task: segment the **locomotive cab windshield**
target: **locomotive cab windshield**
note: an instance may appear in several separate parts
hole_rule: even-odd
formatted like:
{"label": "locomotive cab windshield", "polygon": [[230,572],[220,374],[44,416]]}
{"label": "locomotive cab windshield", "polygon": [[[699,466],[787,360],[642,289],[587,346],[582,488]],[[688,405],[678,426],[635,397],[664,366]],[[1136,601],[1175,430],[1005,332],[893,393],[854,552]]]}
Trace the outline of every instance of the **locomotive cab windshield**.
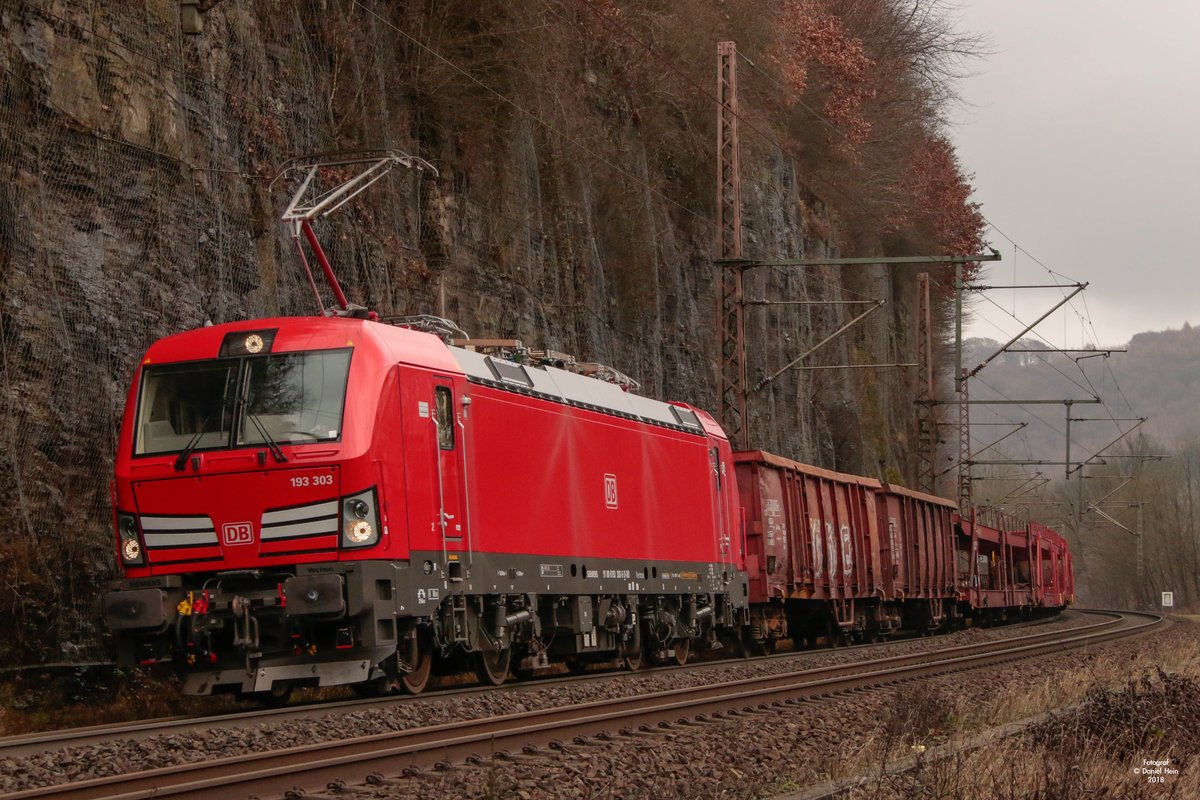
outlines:
{"label": "locomotive cab windshield", "polygon": [[135,433],[134,455],[152,455],[287,443],[296,444],[340,440],[351,351],[347,349],[280,353],[147,366],[143,371]]}

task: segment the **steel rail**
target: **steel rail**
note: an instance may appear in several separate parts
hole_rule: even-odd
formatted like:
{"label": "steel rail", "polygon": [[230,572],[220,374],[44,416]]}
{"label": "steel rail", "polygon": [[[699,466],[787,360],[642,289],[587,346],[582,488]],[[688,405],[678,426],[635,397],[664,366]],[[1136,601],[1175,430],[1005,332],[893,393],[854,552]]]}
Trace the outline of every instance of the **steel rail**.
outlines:
{"label": "steel rail", "polygon": [[[0,758],[19,758],[71,746],[83,746],[108,742],[118,738],[143,739],[154,735],[178,733],[201,727],[234,727],[293,719],[303,719],[330,713],[342,713],[427,700],[443,700],[489,692],[526,692],[581,682],[622,679],[632,675],[662,675],[677,672],[699,672],[742,664],[791,659],[803,660],[829,653],[855,653],[885,648],[916,640],[916,636],[904,636],[880,643],[868,643],[835,648],[826,647],[808,650],[792,650],[746,658],[724,657],[692,662],[682,666],[662,665],[635,674],[619,667],[608,667],[575,675],[547,675],[505,684],[501,686],[458,686],[426,691],[418,695],[400,694],[306,702],[275,708],[260,708],[209,714],[175,715],[144,720],[101,724],[0,737]],[[1005,625],[1008,630],[1045,624],[1062,618],[1047,617]],[[1088,629],[1090,625],[1080,625],[1067,629],[1076,631]]]}
{"label": "steel rail", "polygon": [[[1111,620],[1081,629],[1043,633],[1008,640],[955,647],[933,653],[914,654],[648,694],[380,734],[277,751],[193,763],[25,791],[6,796],[11,800],[52,797],[74,800],[165,798],[202,798],[234,792],[281,793],[297,787],[313,789],[347,778],[362,780],[372,773],[398,774],[403,768],[458,761],[480,754],[616,730],[650,729],[664,723],[706,720],[710,714],[751,711],[837,693],[988,666],[1091,645],[1147,631],[1164,621],[1160,615],[1123,613]],[[1138,624],[1130,620],[1135,616],[1146,618]]]}

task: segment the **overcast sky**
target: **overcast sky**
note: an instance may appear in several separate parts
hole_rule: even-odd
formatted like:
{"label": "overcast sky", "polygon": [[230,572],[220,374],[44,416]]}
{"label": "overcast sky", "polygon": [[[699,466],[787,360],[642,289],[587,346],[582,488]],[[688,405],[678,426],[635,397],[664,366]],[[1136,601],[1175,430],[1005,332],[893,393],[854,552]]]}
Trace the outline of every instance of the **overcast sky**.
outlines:
{"label": "overcast sky", "polygon": [[[1134,333],[1200,323],[1200,97],[1200,1],[1175,0],[960,0],[959,28],[988,35],[993,54],[972,64],[974,75],[959,82],[962,97],[971,105],[955,115],[953,134],[964,169],[974,175],[975,196],[989,220],[1034,257],[1071,280],[1091,283],[1076,308],[1094,322],[1095,337],[1072,312],[1049,319],[1035,331],[1055,346],[1114,345],[1126,342]],[[986,300],[975,303],[977,318],[968,328],[969,334],[997,339],[1016,334],[1023,326],[1005,313],[1014,311],[1024,323],[1032,322],[1062,297],[1062,292],[1025,290],[987,293],[1005,312]],[[1005,260],[989,267],[986,282],[1027,283],[1048,283],[1049,273],[993,229],[988,236]]]}

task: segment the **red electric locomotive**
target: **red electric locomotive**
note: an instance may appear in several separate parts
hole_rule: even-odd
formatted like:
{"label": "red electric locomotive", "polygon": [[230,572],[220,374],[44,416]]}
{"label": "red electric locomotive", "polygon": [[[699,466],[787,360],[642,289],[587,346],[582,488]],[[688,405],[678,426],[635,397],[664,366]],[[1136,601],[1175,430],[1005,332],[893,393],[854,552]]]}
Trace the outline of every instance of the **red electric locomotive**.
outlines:
{"label": "red electric locomotive", "polygon": [[467,654],[485,682],[500,683],[513,670],[620,656],[632,668],[645,656],[684,662],[694,642],[714,647],[720,632],[741,623],[748,601],[732,453],[722,431],[704,411],[638,397],[611,383],[550,366],[520,363],[446,345],[437,336],[351,316],[268,319],[206,327],[160,340],[148,350],[133,379],[121,431],[114,494],[118,553],[127,578],[106,596],[106,616],[126,660],[177,662],[190,693],[284,694],[292,685],[395,684],[420,692],[434,659]]}

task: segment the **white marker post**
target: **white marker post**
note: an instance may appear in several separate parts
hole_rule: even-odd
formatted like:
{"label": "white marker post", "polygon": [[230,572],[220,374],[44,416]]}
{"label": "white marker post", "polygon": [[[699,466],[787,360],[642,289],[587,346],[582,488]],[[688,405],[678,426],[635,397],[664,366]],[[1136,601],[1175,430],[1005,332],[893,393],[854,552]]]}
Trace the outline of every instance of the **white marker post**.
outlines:
{"label": "white marker post", "polygon": [[1167,591],[1161,592],[1161,604],[1164,610],[1164,611],[1169,608],[1173,608],[1173,592]]}

